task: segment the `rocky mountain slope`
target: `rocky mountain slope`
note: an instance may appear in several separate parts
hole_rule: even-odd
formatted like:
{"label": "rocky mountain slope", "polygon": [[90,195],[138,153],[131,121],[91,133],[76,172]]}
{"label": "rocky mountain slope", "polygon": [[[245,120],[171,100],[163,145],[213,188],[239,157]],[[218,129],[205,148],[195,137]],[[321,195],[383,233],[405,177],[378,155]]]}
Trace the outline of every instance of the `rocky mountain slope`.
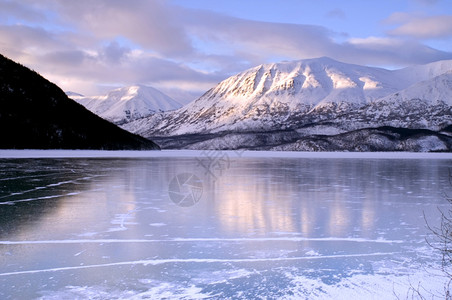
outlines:
{"label": "rocky mountain slope", "polygon": [[[374,130],[381,127],[397,130],[412,129],[412,130],[425,129],[435,135],[452,124],[452,61],[443,61],[397,70],[391,70],[341,63],[328,58],[320,58],[290,62],[262,65],[243,72],[225,80],[195,101],[175,111],[158,114],[126,124],[123,128],[147,137],[153,137],[160,141],[164,147],[207,148],[232,149],[243,148],[270,148],[277,147],[282,150],[296,150],[301,149],[294,141],[323,136],[331,137],[362,130]],[[416,147],[395,145],[392,150],[450,151],[449,142],[439,142],[434,146]],[[252,140],[258,137],[266,136],[263,142],[250,144],[244,140]],[[324,146],[318,150],[348,150],[346,146],[337,148]],[[268,144],[268,140],[278,140],[278,136],[285,136],[278,142]],[[382,146],[374,147],[374,151],[389,149]],[[446,140],[451,139],[447,133],[440,137]],[[178,141],[172,140],[173,136],[180,136]],[[191,136],[185,140],[184,136]]]}
{"label": "rocky mountain slope", "polygon": [[84,106],[91,111],[105,119],[111,122],[119,125],[152,115],[157,112],[179,109],[182,105],[168,96],[154,88],[143,85],[134,85],[113,90],[102,96],[86,97],[72,92],[68,96]]}
{"label": "rocky mountain slope", "polygon": [[81,105],[68,98],[64,92],[55,85],[34,72],[0,55],[0,148],[7,149],[100,149],[117,150],[160,149],[157,145],[148,139],[132,134],[99,117],[86,109]]}

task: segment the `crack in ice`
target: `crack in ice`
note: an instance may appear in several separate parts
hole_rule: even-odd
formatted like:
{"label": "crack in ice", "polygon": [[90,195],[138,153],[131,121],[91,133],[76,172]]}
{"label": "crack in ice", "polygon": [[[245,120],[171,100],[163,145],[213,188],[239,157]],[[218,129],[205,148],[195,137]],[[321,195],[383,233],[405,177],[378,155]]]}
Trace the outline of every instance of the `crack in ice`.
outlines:
{"label": "crack in ice", "polygon": [[162,239],[88,239],[66,240],[54,240],[8,241],[0,241],[0,245],[15,245],[38,244],[61,244],[106,243],[148,243],[171,242],[260,242],[275,241],[298,242],[304,241],[325,242],[344,242],[367,243],[401,244],[407,242],[400,240],[370,239],[358,238],[338,238],[334,237],[318,238],[290,237],[286,238],[282,237],[277,237],[273,238],[268,238],[184,238]]}
{"label": "crack in ice", "polygon": [[130,265],[141,265],[145,266],[150,265],[159,265],[169,263],[244,263],[267,262],[292,261],[300,260],[329,259],[358,257],[381,256],[398,254],[402,252],[375,252],[377,253],[357,254],[331,255],[321,256],[284,257],[274,258],[248,258],[228,259],[214,258],[210,259],[194,258],[181,259],[183,258],[166,259],[143,260],[120,262],[104,264],[100,264],[81,266],[63,267],[44,269],[21,271],[0,273],[0,276],[9,276],[16,275],[33,274],[47,272],[65,271],[72,270],[88,269],[92,268],[107,267]]}

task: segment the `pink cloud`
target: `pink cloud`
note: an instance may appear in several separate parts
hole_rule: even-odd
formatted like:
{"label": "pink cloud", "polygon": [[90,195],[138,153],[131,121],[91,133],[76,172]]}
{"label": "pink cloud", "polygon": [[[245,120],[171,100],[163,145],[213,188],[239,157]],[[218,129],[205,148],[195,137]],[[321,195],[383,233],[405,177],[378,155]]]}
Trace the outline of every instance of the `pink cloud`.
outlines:
{"label": "pink cloud", "polygon": [[[138,83],[175,88],[192,89],[198,92],[233,74],[258,64],[284,59],[297,59],[328,56],[345,62],[367,64],[400,65],[429,62],[441,59],[452,59],[452,54],[428,47],[417,41],[398,37],[397,30],[404,31],[404,35],[413,34],[413,29],[403,29],[414,22],[427,21],[425,16],[406,14],[393,14],[386,22],[391,25],[403,24],[395,29],[391,37],[349,39],[345,42],[338,42],[334,39],[341,34],[323,26],[267,22],[242,19],[207,11],[193,10],[171,5],[169,1],[157,0],[150,1],[130,0],[88,0],[68,1],[46,0],[37,1],[23,0],[20,5],[7,6],[10,19],[24,20],[27,25],[6,24],[0,18],[0,46],[4,54],[23,63],[55,81],[66,89],[76,82],[78,88],[86,83],[86,88],[74,91],[87,94],[96,86],[113,85],[117,86]],[[432,25],[427,27],[438,35],[445,34],[445,28],[436,28]]]}
{"label": "pink cloud", "polygon": [[388,34],[395,36],[407,36],[422,39],[447,38],[452,36],[452,16],[448,15],[432,16],[412,15],[404,13],[404,14],[398,13],[400,14],[394,14],[389,18],[387,19],[387,23],[399,24],[396,28],[389,31]]}

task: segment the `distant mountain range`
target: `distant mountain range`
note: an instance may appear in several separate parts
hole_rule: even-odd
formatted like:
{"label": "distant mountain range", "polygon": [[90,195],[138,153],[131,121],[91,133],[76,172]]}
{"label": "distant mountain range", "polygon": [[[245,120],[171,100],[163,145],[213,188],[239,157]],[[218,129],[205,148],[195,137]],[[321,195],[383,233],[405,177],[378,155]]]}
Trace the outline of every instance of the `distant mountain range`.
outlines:
{"label": "distant mountain range", "polygon": [[331,151],[452,151],[452,61],[443,61],[396,70],[389,70],[343,63],[324,57],[321,58],[261,65],[238,74],[223,81],[196,100],[175,111],[157,113],[122,125],[127,130],[155,140],[166,148],[215,149],[250,149]]}
{"label": "distant mountain range", "polygon": [[93,149],[116,150],[150,150],[159,149],[158,145],[147,139],[130,133],[99,117],[86,109],[81,105],[68,98],[65,93],[54,84],[45,79],[35,72],[0,55],[0,148],[5,149]]}
{"label": "distant mountain range", "polygon": [[113,90],[102,96],[87,97],[73,92],[66,93],[69,97],[81,104],[91,111],[105,119],[115,124],[120,125],[149,116],[158,112],[173,110],[180,108],[182,105],[178,102],[156,89],[148,86],[140,85],[134,85]]}
{"label": "distant mountain range", "polygon": [[[114,90],[103,96],[88,97],[72,92],[65,94],[55,85],[28,69],[0,55],[0,148],[81,149],[159,149],[151,139],[164,148],[209,149],[238,149],[299,151],[452,151],[452,61],[443,61],[396,70],[389,70],[343,63],[325,57],[321,58],[261,65],[240,73],[221,82],[198,99],[184,106],[153,88],[141,85],[136,85]],[[106,120],[100,118],[83,107],[84,106]],[[128,131],[120,129],[111,123],[115,123]]]}

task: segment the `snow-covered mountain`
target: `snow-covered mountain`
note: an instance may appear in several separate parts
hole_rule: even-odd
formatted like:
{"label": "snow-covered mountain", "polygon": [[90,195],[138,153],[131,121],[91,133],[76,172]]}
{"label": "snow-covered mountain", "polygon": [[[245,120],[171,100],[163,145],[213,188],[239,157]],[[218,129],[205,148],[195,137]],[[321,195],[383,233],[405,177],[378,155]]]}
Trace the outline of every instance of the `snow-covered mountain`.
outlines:
{"label": "snow-covered mountain", "polygon": [[67,93],[69,97],[81,104],[96,114],[109,121],[119,125],[138,119],[146,117],[158,112],[173,110],[181,107],[182,105],[168,96],[154,88],[142,85],[134,85],[113,90],[102,96],[86,97],[82,95],[71,92]]}
{"label": "snow-covered mountain", "polygon": [[[296,136],[275,141],[273,146],[281,145],[298,138],[316,135],[336,135],[362,129],[389,126],[394,128],[423,129],[434,131],[439,131],[452,124],[452,61],[443,61],[396,70],[390,70],[342,63],[328,58],[320,58],[263,65],[250,69],[224,80],[197,100],[173,112],[157,114],[126,124],[123,128],[146,137],[163,137],[192,134],[199,137],[190,139],[175,148],[189,145],[193,148],[243,148],[262,147],[260,143],[252,142],[253,138],[243,138],[244,134],[272,134],[277,136],[282,131],[294,131]],[[235,139],[230,136],[239,134],[240,138]],[[199,138],[202,134],[206,139]]]}

